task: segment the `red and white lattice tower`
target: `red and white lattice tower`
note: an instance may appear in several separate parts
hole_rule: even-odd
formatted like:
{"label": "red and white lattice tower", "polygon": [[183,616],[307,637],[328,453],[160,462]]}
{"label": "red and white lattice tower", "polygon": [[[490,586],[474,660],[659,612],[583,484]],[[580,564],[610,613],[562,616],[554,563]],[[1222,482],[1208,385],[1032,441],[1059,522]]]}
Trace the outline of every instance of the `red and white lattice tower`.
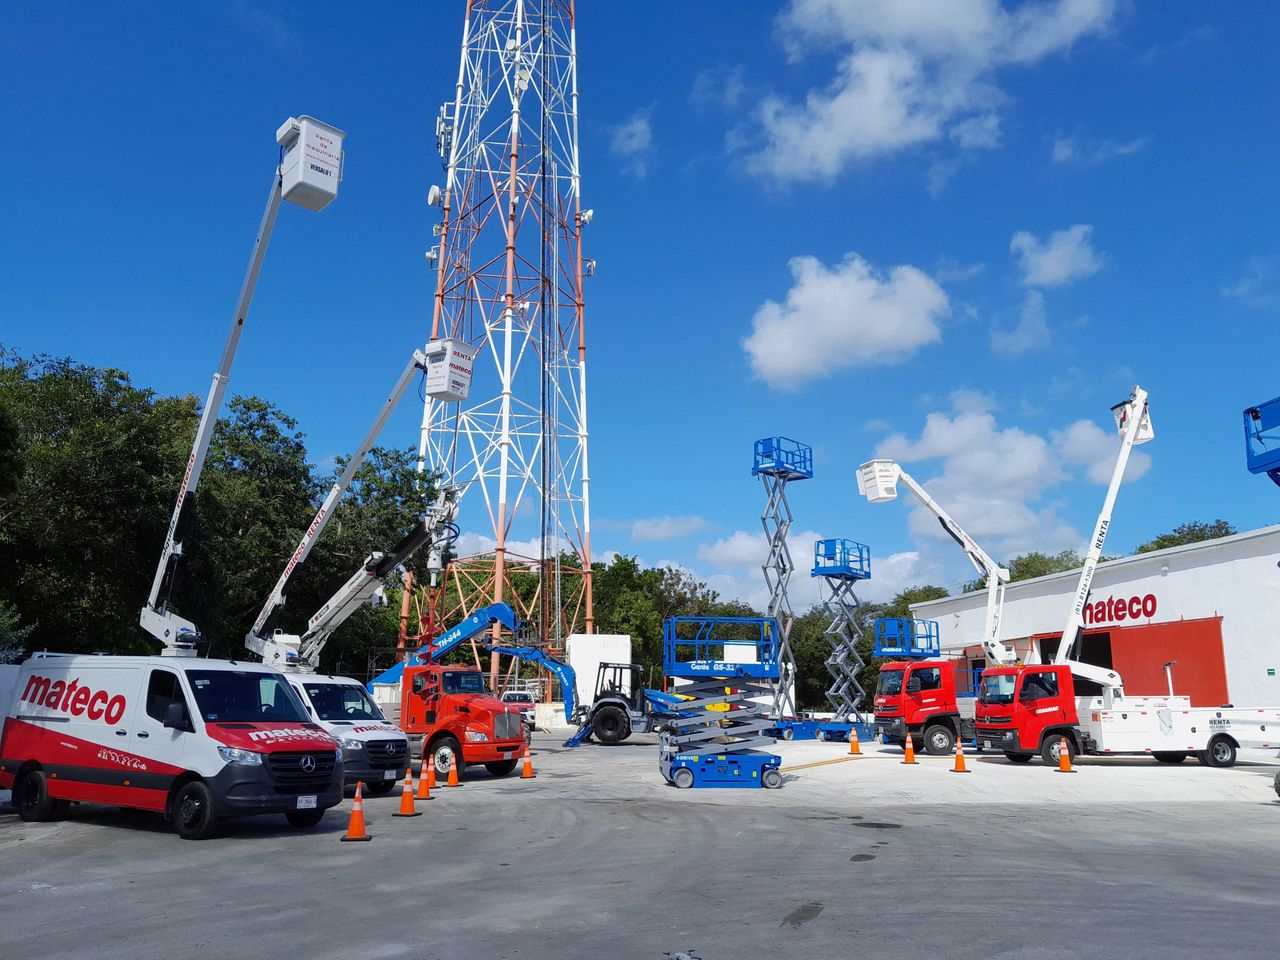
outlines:
{"label": "red and white lattice tower", "polygon": [[[429,199],[439,210],[438,240],[426,256],[437,272],[431,338],[456,338],[477,349],[471,392],[462,404],[425,400],[419,457],[425,469],[464,487],[460,522],[464,530],[491,535],[494,547],[482,555],[461,558],[447,575],[449,599],[436,611],[441,623],[487,602],[506,601],[538,626],[543,640],[555,648],[570,632],[592,632],[586,370],[583,282],[594,266],[582,258],[582,228],[592,217],[581,205],[574,0],[468,0],[462,37],[461,60],[454,99],[442,105],[437,122],[437,144],[446,173],[443,189],[433,187]],[[536,545],[519,554],[508,546],[517,540]],[[534,594],[527,587],[531,574],[538,579]],[[489,665],[496,682],[496,655]]]}

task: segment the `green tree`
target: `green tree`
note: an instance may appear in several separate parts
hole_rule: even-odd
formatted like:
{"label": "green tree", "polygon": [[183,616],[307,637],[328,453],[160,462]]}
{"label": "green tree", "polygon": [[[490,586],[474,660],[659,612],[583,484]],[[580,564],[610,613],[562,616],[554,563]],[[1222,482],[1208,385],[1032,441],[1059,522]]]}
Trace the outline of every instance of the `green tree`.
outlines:
{"label": "green tree", "polygon": [[13,493],[18,487],[24,468],[24,460],[19,432],[16,422],[5,406],[0,405],[0,497],[4,497]]}
{"label": "green tree", "polygon": [[[1068,549],[1055,554],[1047,554],[1035,551],[1016,556],[1008,563],[1012,582],[1031,579],[1056,573],[1077,569],[1083,566],[1083,557],[1074,550]],[[965,583],[962,588],[963,592],[986,589],[986,576]]]}
{"label": "green tree", "polygon": [[7,603],[0,599],[0,664],[19,662],[25,653],[26,641],[34,628],[28,626],[22,626],[19,622],[17,612]]}
{"label": "green tree", "polygon": [[1187,522],[1176,527],[1170,532],[1160,535],[1136,548],[1135,553],[1140,554],[1182,545],[1230,536],[1237,533],[1236,527],[1224,520],[1218,519],[1208,523],[1196,521]]}

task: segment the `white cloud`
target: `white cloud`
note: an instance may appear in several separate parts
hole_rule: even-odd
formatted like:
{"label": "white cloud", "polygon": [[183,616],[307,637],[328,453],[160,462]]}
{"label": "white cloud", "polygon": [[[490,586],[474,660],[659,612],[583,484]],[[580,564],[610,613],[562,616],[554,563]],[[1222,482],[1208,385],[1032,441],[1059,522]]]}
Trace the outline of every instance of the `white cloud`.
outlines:
{"label": "white cloud", "polygon": [[1115,158],[1131,155],[1143,149],[1147,144],[1147,138],[1139,138],[1125,142],[1116,142],[1108,139],[1095,143],[1081,145],[1075,137],[1067,137],[1057,136],[1054,141],[1051,152],[1051,161],[1058,164],[1076,164],[1084,166],[1094,166]]}
{"label": "white cloud", "polygon": [[1013,64],[1029,65],[1055,52],[1068,51],[1078,39],[1104,30],[1113,19],[1115,0],[1062,0],[1024,3],[1010,10],[997,0],[793,0],[778,21],[784,44],[793,62],[811,56],[814,51],[833,47],[841,51],[834,78],[822,88],[810,90],[801,105],[774,95],[763,98],[757,114],[762,142],[747,163],[753,173],[786,182],[833,179],[851,164],[950,136],[962,150],[989,149],[999,144],[999,109],[1007,100],[993,80],[997,68]]}
{"label": "white cloud", "polygon": [[1011,330],[1004,330],[993,326],[991,333],[991,346],[996,353],[1006,356],[1018,356],[1031,350],[1047,347],[1051,339],[1051,333],[1048,325],[1043,294],[1038,290],[1030,290],[1025,297],[1019,321]]}
{"label": "white cloud", "polygon": [[968,281],[977,277],[985,271],[986,265],[982,263],[963,265],[953,258],[949,257],[941,257],[937,262],[934,272],[934,278],[940,283],[951,283]]}
{"label": "white cloud", "polygon": [[646,178],[653,149],[653,141],[651,120],[652,108],[647,108],[636,112],[621,124],[611,129],[610,148],[613,154],[621,159],[625,170],[640,179]]}
{"label": "white cloud", "polygon": [[[1051,435],[1054,444],[1067,464],[1084,467],[1086,477],[1095,484],[1104,485],[1109,483],[1114,470],[1121,440],[1114,431],[1105,431],[1092,421],[1081,419],[1071,424],[1064,431],[1054,431]],[[1152,464],[1150,455],[1135,448],[1130,453],[1124,476],[1124,482],[1131,482],[1139,479],[1148,472]]]}
{"label": "white cloud", "polygon": [[1237,300],[1251,307],[1262,309],[1274,305],[1277,301],[1277,295],[1272,282],[1274,272],[1272,263],[1261,257],[1253,257],[1247,263],[1245,273],[1235,282],[1221,289],[1221,293],[1224,298]]}
{"label": "white cloud", "polygon": [[941,340],[939,321],[950,310],[947,295],[935,281],[916,267],[905,265],[892,268],[885,277],[859,256],[851,253],[832,269],[811,256],[794,257],[789,264],[795,282],[782,304],[767,300],[753,315],[753,331],[743,343],[754,373],[774,388],[795,389],[807,382],[846,368],[901,362],[923,346]]}
{"label": "white cloud", "polygon": [[1025,286],[1058,286],[1095,274],[1102,266],[1102,259],[1093,249],[1090,242],[1093,229],[1091,225],[1078,224],[1067,229],[1054,232],[1047,241],[1041,241],[1028,231],[1019,231],[1012,238],[1010,251],[1019,256]]}
{"label": "white cloud", "polygon": [[709,525],[701,516],[690,516],[666,516],[655,518],[640,518],[632,523],[630,536],[633,541],[658,541],[674,539],[702,531]]}
{"label": "white cloud", "polygon": [[699,111],[705,111],[713,107],[729,110],[733,110],[739,107],[747,93],[747,86],[742,65],[721,65],[703,70],[696,76],[690,95],[690,100]]}
{"label": "white cloud", "polygon": [[[768,556],[768,544],[763,532],[739,530],[728,536],[698,547],[698,558],[718,569],[704,580],[725,599],[739,599],[762,611],[766,608],[769,596],[761,568]],[[788,534],[788,544],[795,567],[788,585],[788,597],[794,611],[803,612],[819,600],[820,581],[809,576],[814,544],[824,536],[814,531],[793,531]]]}

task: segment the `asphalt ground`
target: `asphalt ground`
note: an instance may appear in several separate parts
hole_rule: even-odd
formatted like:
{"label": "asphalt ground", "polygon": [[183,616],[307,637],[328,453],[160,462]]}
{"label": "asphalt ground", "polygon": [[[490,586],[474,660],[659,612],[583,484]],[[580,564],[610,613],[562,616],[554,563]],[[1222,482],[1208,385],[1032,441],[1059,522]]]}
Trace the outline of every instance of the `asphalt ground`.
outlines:
{"label": "asphalt ground", "polygon": [[684,951],[707,960],[750,958],[1066,958],[1275,957],[1280,889],[1280,803],[1272,787],[1274,761],[1214,771],[1193,762],[1171,767],[1143,758],[1084,759],[1070,776],[1036,763],[1016,767],[1000,757],[969,755],[970,775],[951,774],[949,758],[926,758],[908,768],[897,750],[868,746],[865,758],[846,760],[846,744],[779,743],[787,781],[781,790],[677,790],[660,780],[654,739],[565,751],[554,737],[535,739],[536,780],[494,779],[482,769],[467,771],[461,789],[438,788],[417,819],[394,819],[399,794],[365,800],[371,843],[341,844],[349,800],[311,831],[294,830],[276,816],[225,822],[215,840],[180,841],[157,816],[81,805],[60,823],[26,824],[0,807],[0,958],[184,958],[188,957],[439,958],[658,958]]}

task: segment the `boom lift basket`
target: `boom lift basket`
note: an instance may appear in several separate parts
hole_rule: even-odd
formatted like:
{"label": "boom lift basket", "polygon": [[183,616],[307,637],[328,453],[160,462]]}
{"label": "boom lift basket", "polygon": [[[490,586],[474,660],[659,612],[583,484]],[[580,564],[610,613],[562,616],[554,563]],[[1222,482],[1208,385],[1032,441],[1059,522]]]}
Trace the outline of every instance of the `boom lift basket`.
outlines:
{"label": "boom lift basket", "polygon": [[898,473],[894,460],[878,459],[869,461],[861,465],[856,475],[858,491],[872,503],[888,502],[896,498],[896,488]]}
{"label": "boom lift basket", "polygon": [[276,138],[282,149],[281,170],[281,198],[314,212],[324,209],[336,196],[342,175],[344,131],[305,115],[299,118],[290,117],[277,131]]}

